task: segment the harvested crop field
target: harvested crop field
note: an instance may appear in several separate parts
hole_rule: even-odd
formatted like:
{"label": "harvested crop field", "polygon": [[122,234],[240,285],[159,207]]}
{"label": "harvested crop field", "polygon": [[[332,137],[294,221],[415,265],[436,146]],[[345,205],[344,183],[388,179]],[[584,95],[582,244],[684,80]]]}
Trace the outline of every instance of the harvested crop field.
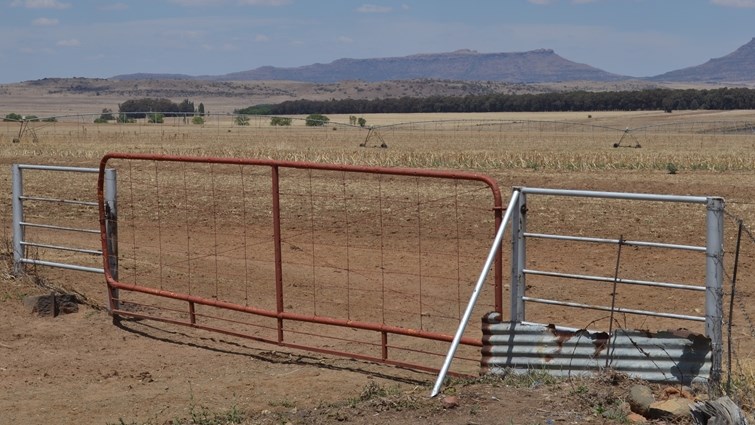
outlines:
{"label": "harvested crop field", "polygon": [[[422,419],[437,423],[488,423],[493,420],[520,423],[620,421],[595,404],[618,407],[626,381],[555,382],[537,373],[509,380],[453,381],[443,392],[459,398],[454,408],[426,398],[436,375],[262,343],[276,327],[253,321],[252,340],[153,320],[124,320],[116,327],[105,310],[105,281],[101,275],[30,266],[26,277],[12,277],[10,196],[2,203],[6,263],[0,290],[2,322],[0,326],[0,423],[288,423],[413,423]],[[753,308],[755,240],[744,232],[732,317],[728,309],[738,219],[748,227],[755,223],[755,134],[745,125],[755,122],[751,112],[708,113],[546,114],[365,116],[375,130],[347,126],[348,117],[331,116],[331,125],[310,129],[296,121],[291,128],[271,128],[265,120],[253,118],[250,126],[235,126],[229,117],[214,117],[201,127],[179,122],[93,125],[80,118],[38,124],[14,143],[19,124],[0,123],[2,183],[10,194],[10,165],[15,163],[96,167],[107,152],[266,159],[479,173],[491,176],[501,189],[504,206],[516,186],[722,197],[726,200],[725,237],[725,323],[731,322],[734,377],[751,377],[755,329]],[[283,307],[307,314],[397,325],[452,335],[494,235],[489,189],[456,183],[296,170],[281,174],[281,227],[284,288],[291,297]],[[275,307],[268,290],[274,283],[268,169],[114,160],[119,176],[119,237],[122,281],[249,306]],[[532,197],[528,206],[531,231],[631,240],[663,240],[685,245],[705,245],[705,207]],[[630,277],[704,285],[705,257],[671,254],[660,249],[626,249],[619,272]],[[561,242],[533,242],[527,264],[568,273],[614,275],[617,261],[615,246],[574,247]],[[613,301],[625,308],[661,310],[695,316],[704,309],[703,297],[652,289],[620,288]],[[613,302],[610,286],[533,277],[528,279],[528,295],[605,305]],[[527,311],[527,321],[607,331],[609,322],[606,312],[533,304]],[[86,302],[77,313],[51,318],[34,317],[20,301],[26,294],[48,292],[40,284],[76,293]],[[290,326],[297,345],[324,344],[329,350],[365,353],[356,343],[368,338],[348,327],[339,327],[320,343],[320,328]],[[25,179],[25,185],[47,196],[96,196],[95,180],[88,175],[69,182],[45,173]],[[96,228],[96,216],[83,207],[30,205],[29,221],[46,218]],[[623,315],[619,320],[626,329],[703,329],[701,323]],[[402,341],[411,349],[400,360],[439,368],[446,344],[431,345]],[[480,338],[480,316],[496,306],[490,278],[465,336]],[[510,243],[503,244],[503,313],[509,309]],[[467,346],[456,372],[475,375],[479,348]],[[121,291],[143,312],[156,307],[182,309]],[[232,320],[234,331],[251,320],[202,310],[206,318]],[[65,241],[97,249],[99,240],[70,235]],[[40,248],[34,255],[61,261],[72,256]],[[751,393],[742,392],[741,402],[751,409]],[[102,264],[99,258],[85,258],[88,266]],[[53,238],[40,230],[34,237]],[[533,409],[531,398],[543,401]]]}

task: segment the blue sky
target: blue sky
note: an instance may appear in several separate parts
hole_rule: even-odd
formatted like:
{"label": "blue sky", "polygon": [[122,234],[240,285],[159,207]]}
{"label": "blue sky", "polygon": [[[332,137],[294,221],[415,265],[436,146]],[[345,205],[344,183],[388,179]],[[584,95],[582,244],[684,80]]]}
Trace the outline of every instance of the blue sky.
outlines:
{"label": "blue sky", "polygon": [[367,2],[340,0],[14,0],[0,0],[0,84],[49,77],[107,77],[124,73],[146,72],[214,75],[251,69],[267,65],[287,67],[329,62],[341,58],[358,58],[403,56],[418,53],[446,52],[464,48],[485,52],[517,52],[549,47],[564,58],[623,75],[649,76],[693,65],[727,54],[755,37],[755,0],[371,0]]}

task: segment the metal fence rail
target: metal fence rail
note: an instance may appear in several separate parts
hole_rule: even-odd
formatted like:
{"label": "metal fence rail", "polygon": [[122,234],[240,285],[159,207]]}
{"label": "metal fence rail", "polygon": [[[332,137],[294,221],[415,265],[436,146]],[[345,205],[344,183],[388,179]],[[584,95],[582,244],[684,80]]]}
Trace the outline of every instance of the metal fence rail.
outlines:
{"label": "metal fence rail", "polygon": [[[77,226],[27,221],[25,210],[29,208],[29,204],[36,204],[46,209],[54,209],[60,205],[79,206],[91,210],[91,219],[84,222],[95,224],[95,213],[99,204],[93,196],[92,201],[27,194],[29,188],[24,186],[24,174],[31,172],[72,173],[99,174],[99,168],[89,168],[41,165],[15,164],[12,167],[12,214],[14,273],[18,274],[23,272],[24,264],[46,266],[92,273],[103,273],[103,268],[83,265],[74,258],[68,261],[61,261],[29,256],[30,248],[35,248],[39,251],[58,251],[74,253],[90,256],[101,256],[103,251],[75,246],[28,240],[28,229],[41,229],[55,233],[65,232],[82,234],[99,235],[101,230],[95,228],[88,228]],[[116,187],[116,171],[108,168],[105,172],[105,200],[114,214],[115,211]],[[86,197],[84,188],[74,189],[76,196]],[[38,218],[45,221],[53,218],[57,214],[50,214]],[[110,236],[115,240],[115,234]]]}

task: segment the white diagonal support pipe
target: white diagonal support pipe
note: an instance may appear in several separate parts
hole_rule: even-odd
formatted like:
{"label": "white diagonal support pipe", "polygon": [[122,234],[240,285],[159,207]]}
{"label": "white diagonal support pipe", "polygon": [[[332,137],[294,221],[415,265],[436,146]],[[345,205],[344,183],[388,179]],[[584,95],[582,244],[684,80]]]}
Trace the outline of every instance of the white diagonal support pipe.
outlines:
{"label": "white diagonal support pipe", "polygon": [[502,221],[497,231],[494,241],[470,298],[469,302],[460,323],[446,357],[443,365],[440,371],[430,396],[434,397],[439,394],[443,382],[447,373],[476,303],[489,272],[497,254],[499,253],[505,229],[511,217],[513,211],[518,204],[518,199],[520,194],[519,190],[515,190],[512,194],[510,201]]}

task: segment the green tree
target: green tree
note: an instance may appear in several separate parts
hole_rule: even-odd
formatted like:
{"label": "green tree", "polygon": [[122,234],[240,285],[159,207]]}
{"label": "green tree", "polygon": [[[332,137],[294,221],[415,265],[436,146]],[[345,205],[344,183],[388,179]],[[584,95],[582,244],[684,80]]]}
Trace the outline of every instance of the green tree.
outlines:
{"label": "green tree", "polygon": [[240,115],[236,115],[234,119],[235,124],[241,126],[248,126],[249,124],[249,118],[247,115],[241,114]]}
{"label": "green tree", "polygon": [[188,100],[189,99],[185,99],[179,104],[178,105],[178,112],[182,114],[184,116],[193,116],[195,110],[194,107],[194,103]]}
{"label": "green tree", "polygon": [[161,113],[151,113],[149,114],[148,115],[148,121],[149,123],[153,123],[162,124],[164,121],[164,115]]}
{"label": "green tree", "polygon": [[331,120],[327,116],[320,114],[311,114],[306,117],[305,126],[323,126]]}
{"label": "green tree", "polygon": [[192,119],[192,124],[201,125],[203,125],[205,122],[204,118],[201,116],[194,116]]}
{"label": "green tree", "polygon": [[357,121],[357,117],[352,115],[349,117],[349,121],[350,125],[356,125]]}
{"label": "green tree", "polygon": [[24,117],[25,120],[31,122],[38,122],[41,120],[35,115],[28,115]]}
{"label": "green tree", "polygon": [[3,120],[4,122],[15,121],[21,121],[23,120],[23,116],[19,114],[15,113],[9,113],[8,115],[7,113]]}
{"label": "green tree", "polygon": [[359,117],[361,118],[358,118],[358,123],[360,127],[365,127],[366,123],[366,119],[362,118],[364,117]]}
{"label": "green tree", "polygon": [[107,108],[103,108],[100,116],[99,119],[105,122],[115,120],[115,118],[112,113],[113,112],[111,109]]}
{"label": "green tree", "polygon": [[292,118],[278,117],[271,117],[270,124],[272,126],[290,126],[292,122]]}
{"label": "green tree", "polygon": [[134,123],[136,122],[135,118],[131,117],[129,114],[125,113],[121,113],[118,115],[117,122],[120,123]]}
{"label": "green tree", "polygon": [[234,113],[238,114],[255,115],[272,115],[272,105],[264,104],[257,105],[251,106],[245,108],[234,110]]}
{"label": "green tree", "polygon": [[123,113],[127,113],[134,118],[144,118],[150,112],[161,113],[165,116],[183,116],[194,112],[194,108],[193,103],[186,99],[181,104],[177,104],[168,99],[162,98],[158,99],[150,98],[143,98],[141,99],[134,99],[128,100],[119,105],[119,112]]}
{"label": "green tree", "polygon": [[204,116],[205,114],[205,108],[204,104],[200,102],[197,109],[197,113],[201,116]]}

